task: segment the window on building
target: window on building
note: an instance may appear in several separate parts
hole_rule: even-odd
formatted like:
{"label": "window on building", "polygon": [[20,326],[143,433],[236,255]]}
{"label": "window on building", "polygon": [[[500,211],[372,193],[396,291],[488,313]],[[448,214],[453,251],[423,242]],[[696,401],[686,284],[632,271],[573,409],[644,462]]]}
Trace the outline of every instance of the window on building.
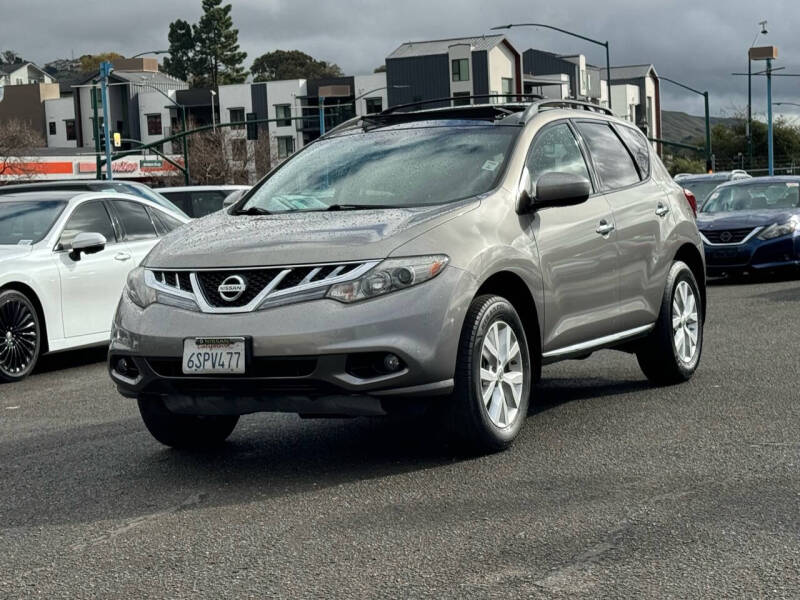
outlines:
{"label": "window on building", "polygon": [[275,105],[276,119],[276,126],[281,127],[291,126],[292,123],[291,118],[291,106],[292,105],[288,104]]}
{"label": "window on building", "polygon": [[246,139],[240,138],[238,139],[231,139],[231,154],[234,161],[247,162],[247,143]]}
{"label": "window on building", "polygon": [[455,92],[453,95],[453,106],[462,106],[471,104],[470,92]]}
{"label": "window on building", "polygon": [[382,98],[378,97],[374,97],[365,99],[366,111],[367,114],[372,114],[379,113],[383,110],[382,105]]}
{"label": "window on building", "polygon": [[294,151],[294,137],[290,136],[282,136],[277,138],[277,152],[279,158],[285,158],[291,155]]}
{"label": "window on building", "polygon": [[469,59],[452,59],[452,81],[469,81]]}
{"label": "window on building", "polygon": [[76,136],[75,119],[69,119],[65,121],[65,126],[66,138],[68,141],[72,141],[76,140]]}
{"label": "window on building", "polygon": [[[243,122],[245,119],[245,112],[244,108],[230,108],[229,111],[229,122]],[[236,125],[230,127],[234,130],[239,130],[244,129],[245,125],[241,124],[242,125]]]}
{"label": "window on building", "polygon": [[155,135],[160,136],[163,134],[161,114],[158,113],[154,114],[146,114],[147,124],[147,131],[148,135]]}
{"label": "window on building", "polygon": [[631,156],[619,138],[608,123],[596,121],[582,121],[577,123],[578,128],[587,145],[598,175],[605,190],[611,190],[625,187],[639,182],[640,178]]}
{"label": "window on building", "polygon": [[56,135],[56,122],[50,120],[48,128],[49,132],[49,135]]}
{"label": "window on building", "polygon": [[506,96],[506,100],[511,101],[513,100],[512,94],[514,94],[513,85],[513,78],[501,78],[502,90],[502,94]]}

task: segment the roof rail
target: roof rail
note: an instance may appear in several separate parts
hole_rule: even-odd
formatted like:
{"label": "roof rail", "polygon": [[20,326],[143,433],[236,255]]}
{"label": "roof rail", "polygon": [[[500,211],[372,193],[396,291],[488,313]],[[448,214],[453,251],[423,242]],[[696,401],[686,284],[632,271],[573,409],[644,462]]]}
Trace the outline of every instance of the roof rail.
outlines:
{"label": "roof rail", "polygon": [[609,109],[589,102],[569,99],[541,99],[533,102],[524,113],[522,118],[523,122],[527,122],[531,118],[540,111],[541,108],[575,108],[582,109],[587,111],[600,113],[613,116],[613,112]]}
{"label": "roof rail", "polygon": [[[452,96],[420,101],[392,106],[382,111],[379,115],[386,115],[396,113],[402,109],[418,107],[433,104],[447,103],[449,107],[453,101],[499,98],[506,100],[506,103],[528,103],[537,101],[544,98],[536,94],[483,94],[481,95],[459,96]],[[505,102],[500,102],[496,104],[502,105]],[[508,100],[513,98],[517,100]]]}

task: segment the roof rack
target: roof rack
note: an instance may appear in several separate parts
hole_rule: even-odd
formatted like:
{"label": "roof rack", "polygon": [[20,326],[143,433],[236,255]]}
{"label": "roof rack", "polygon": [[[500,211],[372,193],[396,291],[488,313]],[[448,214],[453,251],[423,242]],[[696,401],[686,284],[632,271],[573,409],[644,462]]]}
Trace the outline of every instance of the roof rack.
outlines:
{"label": "roof rack", "polygon": [[[528,104],[545,98],[536,94],[483,94],[481,95],[459,96],[452,96],[420,101],[392,106],[382,111],[379,115],[385,115],[402,112],[401,109],[411,108],[434,104],[447,103],[445,107],[451,107],[451,102],[456,101],[497,98],[506,99],[506,103],[517,104],[521,103]],[[518,100],[509,102],[510,97]],[[501,106],[504,102],[494,103]],[[413,111],[403,111],[407,113]],[[461,105],[465,107],[470,105]]]}
{"label": "roof rack", "polygon": [[535,101],[528,107],[523,115],[522,119],[525,123],[542,109],[540,108],[565,108],[582,109],[587,111],[600,113],[613,116],[613,112],[608,108],[597,105],[589,102],[569,99],[543,99]]}

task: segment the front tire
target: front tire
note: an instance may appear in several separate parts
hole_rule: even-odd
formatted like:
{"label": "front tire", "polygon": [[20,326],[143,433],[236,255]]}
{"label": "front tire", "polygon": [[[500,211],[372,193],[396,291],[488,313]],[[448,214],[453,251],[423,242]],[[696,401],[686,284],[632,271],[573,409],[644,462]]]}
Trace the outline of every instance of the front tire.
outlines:
{"label": "front tire", "polygon": [[504,298],[493,295],[483,295],[474,299],[467,313],[461,335],[457,361],[455,385],[449,412],[445,417],[451,431],[460,443],[477,452],[493,452],[503,450],[510,446],[518,434],[527,416],[532,378],[532,371],[528,345],[523,325],[513,306]]}
{"label": "front tire", "polygon": [[148,430],[155,439],[164,445],[176,448],[198,449],[212,447],[222,444],[232,432],[238,423],[239,416],[203,416],[176,414],[168,410],[160,398],[143,396],[138,399],[138,404],[141,416]]}
{"label": "front tire", "polygon": [[38,361],[40,355],[42,330],[37,312],[31,300],[25,295],[15,290],[0,291],[0,381],[16,382],[25,378],[32,372]]}
{"label": "front tire", "polygon": [[668,385],[688,381],[697,369],[702,351],[704,318],[701,292],[694,275],[687,265],[680,261],[675,261],[670,269],[659,315],[655,328],[643,342],[637,354],[639,365],[648,379],[657,384]]}

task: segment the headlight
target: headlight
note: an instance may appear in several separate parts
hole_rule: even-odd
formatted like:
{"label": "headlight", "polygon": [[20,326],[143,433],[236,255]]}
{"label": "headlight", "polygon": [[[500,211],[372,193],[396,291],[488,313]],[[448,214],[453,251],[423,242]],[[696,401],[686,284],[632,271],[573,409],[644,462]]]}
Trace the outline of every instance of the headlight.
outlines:
{"label": "headlight", "polygon": [[379,296],[416,285],[432,279],[443,271],[449,260],[446,255],[429,255],[424,256],[390,259],[384,261],[358,279],[332,285],[328,291],[327,297],[346,303],[354,302]]}
{"label": "headlight", "polygon": [[128,274],[125,292],[133,303],[141,308],[145,308],[150,305],[156,302],[157,296],[156,290],[148,286],[145,281],[145,269],[141,267],[137,267]]}
{"label": "headlight", "polygon": [[758,236],[759,239],[768,240],[790,234],[796,231],[800,230],[800,220],[796,217],[791,217],[788,221],[781,223],[776,223],[771,225],[762,231]]}

